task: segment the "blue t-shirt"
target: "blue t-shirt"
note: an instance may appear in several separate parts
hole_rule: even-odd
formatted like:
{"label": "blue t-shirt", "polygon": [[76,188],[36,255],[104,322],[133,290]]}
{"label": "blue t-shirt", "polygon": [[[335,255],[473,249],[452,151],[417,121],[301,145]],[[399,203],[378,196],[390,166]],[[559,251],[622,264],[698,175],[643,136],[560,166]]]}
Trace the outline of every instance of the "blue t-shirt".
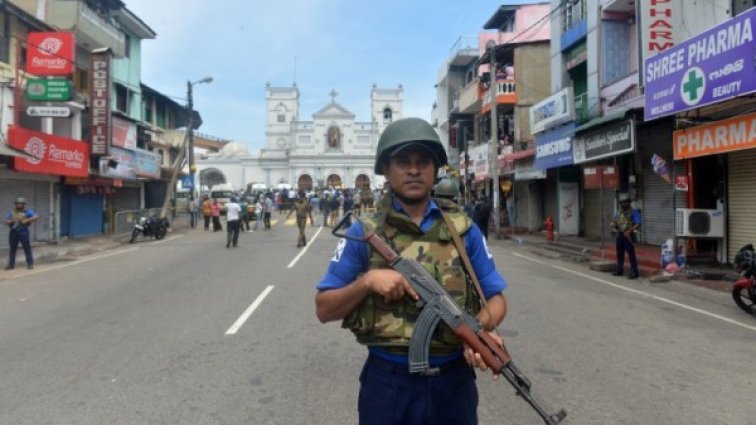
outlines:
{"label": "blue t-shirt", "polygon": [[[357,279],[359,275],[367,271],[369,264],[370,250],[368,244],[345,239],[341,239],[331,260],[328,269],[317,285],[319,291],[342,288]],[[493,257],[479,228],[474,223],[464,236],[465,247],[471,263],[485,296],[487,299],[502,292],[507,286],[506,282],[496,269]],[[430,201],[425,211],[419,227],[424,232],[428,231],[436,220],[442,219],[441,210],[435,202]],[[399,363],[408,364],[408,357],[388,353],[378,348],[370,347],[371,352],[384,358]],[[451,355],[439,357],[430,357],[431,366],[436,366],[455,359],[461,355],[461,351]],[[363,238],[364,234],[361,224],[355,222],[346,232],[350,237]],[[394,199],[393,207],[397,212],[405,213],[398,202]]]}

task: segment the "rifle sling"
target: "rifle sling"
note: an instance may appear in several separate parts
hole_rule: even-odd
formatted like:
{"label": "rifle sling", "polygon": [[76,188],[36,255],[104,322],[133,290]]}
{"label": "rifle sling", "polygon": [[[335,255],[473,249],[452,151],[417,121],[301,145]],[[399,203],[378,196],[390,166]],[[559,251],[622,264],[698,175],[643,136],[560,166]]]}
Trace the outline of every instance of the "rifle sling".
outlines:
{"label": "rifle sling", "polygon": [[484,308],[487,308],[487,303],[486,299],[466,251],[466,249],[456,228],[447,214],[441,211],[443,219],[452,237],[453,242],[463,262],[464,267],[473,283],[476,291],[482,303]]}

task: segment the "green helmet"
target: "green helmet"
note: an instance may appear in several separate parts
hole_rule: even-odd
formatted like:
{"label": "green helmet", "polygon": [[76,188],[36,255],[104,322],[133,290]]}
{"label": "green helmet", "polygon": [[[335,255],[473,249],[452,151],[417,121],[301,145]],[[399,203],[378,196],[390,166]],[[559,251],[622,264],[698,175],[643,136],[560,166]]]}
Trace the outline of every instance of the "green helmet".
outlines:
{"label": "green helmet", "polygon": [[19,204],[26,204],[26,199],[23,197],[18,197],[16,198],[14,203]]}
{"label": "green helmet", "polygon": [[459,190],[459,186],[456,180],[451,178],[442,178],[434,187],[434,196],[441,198],[452,199],[457,199],[460,193]]}
{"label": "green helmet", "polygon": [[446,152],[436,132],[428,122],[418,118],[406,118],[395,121],[385,128],[379,140],[377,150],[374,170],[377,175],[383,175],[382,165],[388,160],[388,155],[398,147],[408,143],[418,143],[426,146],[433,152],[435,157],[438,161],[437,166],[442,166],[447,164],[448,160]]}

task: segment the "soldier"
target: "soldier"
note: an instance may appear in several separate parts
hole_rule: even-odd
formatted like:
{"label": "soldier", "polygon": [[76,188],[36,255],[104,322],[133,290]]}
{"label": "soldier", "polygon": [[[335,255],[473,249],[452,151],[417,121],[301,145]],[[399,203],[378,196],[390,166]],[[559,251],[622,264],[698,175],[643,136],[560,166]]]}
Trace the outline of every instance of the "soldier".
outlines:
{"label": "soldier", "polygon": [[293,206],[293,207],[286,216],[287,220],[295,210],[296,212],[296,218],[297,226],[299,229],[299,235],[297,245],[297,249],[306,245],[305,229],[307,222],[307,218],[309,217],[312,225],[314,222],[311,212],[311,206],[302,192],[300,194]]}
{"label": "soldier", "polygon": [[438,199],[445,199],[450,201],[456,204],[458,201],[460,193],[458,184],[456,179],[451,178],[447,177],[442,179],[434,186],[433,195]]}
{"label": "soldier", "polygon": [[26,200],[22,197],[15,198],[14,210],[5,214],[5,224],[9,226],[9,260],[5,270],[10,270],[15,268],[15,259],[19,242],[24,250],[27,268],[33,270],[33,255],[30,240],[29,228],[38,218],[37,214],[31,209],[26,209]]}
{"label": "soldier", "polygon": [[[365,243],[341,239],[326,273],[317,285],[316,314],[322,322],[343,320],[343,326],[353,331],[359,343],[367,346],[369,353],[360,378],[359,423],[363,425],[461,424],[477,424],[477,391],[473,367],[487,369],[479,354],[462,344],[446,325],[440,325],[431,342],[430,371],[424,374],[410,374],[408,368],[408,345],[418,312],[413,302],[419,296],[401,274],[393,270]],[[385,175],[390,187],[380,204],[378,214],[348,227],[347,236],[361,239],[368,229],[373,230],[403,256],[418,260],[456,299],[461,306],[474,314],[493,338],[502,341],[493,331],[505,317],[507,306],[503,292],[507,283],[497,271],[491,254],[477,226],[456,206],[448,202],[437,202],[430,197],[438,167],[447,164],[447,155],[434,129],[425,120],[410,118],[395,121],[384,130],[377,147],[375,173]],[[466,256],[472,269],[466,269],[462,256]],[[475,281],[480,281],[481,293],[473,286]],[[488,302],[481,308],[481,296]]]}

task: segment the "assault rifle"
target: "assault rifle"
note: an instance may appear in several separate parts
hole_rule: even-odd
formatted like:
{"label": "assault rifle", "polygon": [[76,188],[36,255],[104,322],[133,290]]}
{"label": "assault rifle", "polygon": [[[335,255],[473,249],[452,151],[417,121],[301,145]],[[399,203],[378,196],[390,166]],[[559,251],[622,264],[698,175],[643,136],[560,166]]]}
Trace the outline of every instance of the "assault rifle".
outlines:
{"label": "assault rifle", "polygon": [[521,397],[534,409],[547,425],[558,424],[567,416],[564,408],[555,414],[548,414],[545,410],[530,394],[531,383],[513,363],[509,354],[503,344],[499,345],[483,328],[476,318],[460,308],[440,283],[415,260],[402,258],[373,231],[369,231],[364,238],[356,238],[338,232],[352,213],[348,213],[332,232],[335,236],[369,244],[379,255],[385,259],[391,268],[403,275],[420,297],[415,303],[420,312],[414,328],[409,347],[409,368],[411,373],[427,372],[430,368],[429,361],[429,349],[433,333],[440,320],[449,326],[457,337],[478,353],[486,364],[494,373],[503,375]]}

